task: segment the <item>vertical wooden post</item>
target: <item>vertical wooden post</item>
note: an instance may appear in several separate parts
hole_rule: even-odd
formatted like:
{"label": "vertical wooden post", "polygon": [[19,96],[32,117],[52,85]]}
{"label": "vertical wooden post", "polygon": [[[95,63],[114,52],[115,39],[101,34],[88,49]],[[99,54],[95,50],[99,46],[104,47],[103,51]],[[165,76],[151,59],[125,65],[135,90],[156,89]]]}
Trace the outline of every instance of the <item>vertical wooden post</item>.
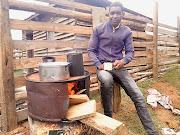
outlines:
{"label": "vertical wooden post", "polygon": [[[178,16],[177,19],[177,26],[178,30],[177,31],[178,35],[179,47],[179,58],[180,56],[180,16]],[[180,63],[180,62],[179,61],[179,63]]]}
{"label": "vertical wooden post", "polygon": [[93,7],[92,10],[92,14],[93,28],[98,24],[104,22],[105,22],[105,9],[103,8],[97,7]]}
{"label": "vertical wooden post", "polygon": [[119,111],[119,107],[121,102],[121,94],[120,87],[119,83],[115,82],[114,81],[113,88],[113,100],[112,98],[113,104],[113,112],[115,113]]}
{"label": "vertical wooden post", "polygon": [[158,2],[159,1],[155,0],[154,6],[154,10],[153,23],[153,45],[154,43],[153,52],[153,78],[156,79],[158,78],[158,43],[157,45],[158,39]]}
{"label": "vertical wooden post", "polygon": [[[54,40],[54,32],[51,32],[47,31],[46,36],[47,40]],[[47,48],[47,54],[48,56],[48,52],[51,51],[55,51],[55,48]]]}
{"label": "vertical wooden post", "polygon": [[16,128],[17,121],[16,114],[16,107],[14,85],[14,79],[13,60],[13,48],[10,30],[9,10],[8,0],[1,0],[0,3],[0,89],[1,109],[1,120],[2,130],[5,131],[10,131]]}
{"label": "vertical wooden post", "polygon": [[[34,56],[34,50],[27,50],[27,58],[33,58]],[[31,31],[30,33],[29,31],[27,35],[26,33],[26,40],[33,40],[33,32]],[[28,72],[29,75],[31,73],[34,72],[34,68],[29,68],[27,72]]]}

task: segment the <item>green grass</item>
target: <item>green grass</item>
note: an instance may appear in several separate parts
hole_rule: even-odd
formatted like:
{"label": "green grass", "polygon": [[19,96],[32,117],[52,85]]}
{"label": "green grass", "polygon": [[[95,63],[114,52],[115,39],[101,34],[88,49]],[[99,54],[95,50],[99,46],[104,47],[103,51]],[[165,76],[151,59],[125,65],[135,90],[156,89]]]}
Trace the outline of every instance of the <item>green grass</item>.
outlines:
{"label": "green grass", "polygon": [[14,73],[14,77],[21,76],[23,76],[23,70],[15,70]]}
{"label": "green grass", "polygon": [[174,86],[180,91],[180,69],[175,69],[177,70],[172,70],[168,71],[161,75],[160,79],[161,81],[170,83]]}
{"label": "green grass", "polygon": [[97,95],[93,95],[91,98],[91,100],[95,100],[97,102],[101,101],[100,100],[100,94],[95,94]]}

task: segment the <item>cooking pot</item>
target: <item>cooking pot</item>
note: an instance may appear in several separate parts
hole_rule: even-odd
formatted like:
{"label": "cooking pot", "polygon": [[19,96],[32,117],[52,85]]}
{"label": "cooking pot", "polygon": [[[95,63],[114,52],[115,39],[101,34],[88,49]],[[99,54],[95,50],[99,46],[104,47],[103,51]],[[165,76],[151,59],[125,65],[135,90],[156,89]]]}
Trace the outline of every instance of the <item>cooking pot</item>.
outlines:
{"label": "cooking pot", "polygon": [[56,81],[65,80],[69,78],[70,76],[69,71],[69,67],[70,63],[66,62],[50,62],[46,63],[40,63],[39,66],[39,70],[40,80],[43,81]]}
{"label": "cooking pot", "polygon": [[76,76],[80,76],[84,75],[84,71],[83,58],[82,53],[71,53],[67,55],[67,62],[70,62],[71,64],[69,70],[70,68],[70,76],[72,77]]}
{"label": "cooking pot", "polygon": [[55,62],[55,58],[50,56],[46,56],[42,58],[43,62],[44,63],[51,62]]}

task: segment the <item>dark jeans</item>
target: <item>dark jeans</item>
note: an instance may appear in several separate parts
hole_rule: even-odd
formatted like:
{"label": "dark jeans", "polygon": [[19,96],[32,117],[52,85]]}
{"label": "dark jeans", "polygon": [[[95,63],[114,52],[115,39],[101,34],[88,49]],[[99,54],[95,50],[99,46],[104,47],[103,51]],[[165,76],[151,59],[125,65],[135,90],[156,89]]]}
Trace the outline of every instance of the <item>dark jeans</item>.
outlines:
{"label": "dark jeans", "polygon": [[147,109],[145,101],[143,95],[137,86],[134,80],[128,72],[123,66],[122,68],[118,70],[114,70],[114,69],[110,71],[101,70],[97,70],[97,75],[98,79],[101,83],[101,94],[102,102],[104,110],[104,114],[108,116],[112,117],[112,96],[113,84],[114,80],[119,83],[126,93],[131,99],[134,103],[137,113],[144,127],[144,128],[148,134],[149,135],[158,135],[158,133],[153,123],[150,115]]}

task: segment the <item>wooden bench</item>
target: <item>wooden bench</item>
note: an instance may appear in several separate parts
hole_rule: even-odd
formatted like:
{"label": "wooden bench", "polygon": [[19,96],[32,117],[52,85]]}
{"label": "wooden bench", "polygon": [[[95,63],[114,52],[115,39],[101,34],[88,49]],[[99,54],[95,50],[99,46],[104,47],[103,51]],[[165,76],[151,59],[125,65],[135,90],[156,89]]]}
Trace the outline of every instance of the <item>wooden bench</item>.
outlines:
{"label": "wooden bench", "polygon": [[[113,110],[114,114],[115,113],[119,111],[119,107],[121,102],[121,96],[120,85],[116,82],[114,82],[113,87],[113,94],[112,98]],[[99,88],[99,92],[100,90],[100,83],[98,80]]]}

